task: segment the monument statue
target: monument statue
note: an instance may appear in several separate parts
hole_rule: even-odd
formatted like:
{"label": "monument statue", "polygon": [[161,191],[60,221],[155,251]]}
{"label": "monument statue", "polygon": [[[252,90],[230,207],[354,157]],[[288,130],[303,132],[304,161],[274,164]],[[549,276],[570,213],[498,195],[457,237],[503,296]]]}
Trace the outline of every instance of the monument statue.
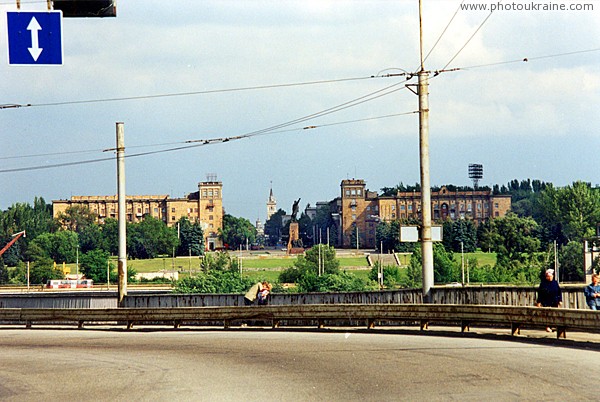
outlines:
{"label": "monument statue", "polygon": [[292,222],[296,222],[297,221],[297,217],[296,216],[299,211],[299,203],[301,199],[300,197],[298,200],[294,201],[292,208],[291,219]]}
{"label": "monument statue", "polygon": [[299,211],[299,203],[301,199],[300,198],[293,202],[292,208],[291,219],[289,227],[289,236],[287,248],[287,254],[301,253],[305,252],[299,234],[299,224],[297,220],[297,215]]}

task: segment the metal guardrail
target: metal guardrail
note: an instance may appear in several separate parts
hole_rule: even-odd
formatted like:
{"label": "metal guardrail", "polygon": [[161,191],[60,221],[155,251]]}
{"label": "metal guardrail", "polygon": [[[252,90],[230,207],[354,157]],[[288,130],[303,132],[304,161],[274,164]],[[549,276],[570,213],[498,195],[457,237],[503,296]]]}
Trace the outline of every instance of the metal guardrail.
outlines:
{"label": "metal guardrail", "polygon": [[131,328],[134,324],[153,323],[168,323],[177,328],[186,323],[192,324],[223,322],[224,328],[229,328],[232,322],[253,320],[270,321],[273,329],[288,321],[317,322],[319,327],[324,327],[327,322],[335,323],[341,321],[357,326],[360,321],[369,328],[373,328],[377,322],[418,322],[422,329],[426,329],[431,322],[459,324],[463,333],[473,324],[497,324],[510,326],[512,335],[517,335],[522,327],[556,327],[557,338],[566,338],[566,329],[575,329],[590,332],[600,332],[600,313],[593,311],[553,308],[472,305],[387,304],[383,305],[345,304],[326,305],[322,303],[311,305],[284,305],[228,307],[129,308],[86,309],[14,308],[0,309],[0,323],[9,324],[25,324],[28,329],[34,324],[76,324],[81,328],[87,323],[114,323]]}

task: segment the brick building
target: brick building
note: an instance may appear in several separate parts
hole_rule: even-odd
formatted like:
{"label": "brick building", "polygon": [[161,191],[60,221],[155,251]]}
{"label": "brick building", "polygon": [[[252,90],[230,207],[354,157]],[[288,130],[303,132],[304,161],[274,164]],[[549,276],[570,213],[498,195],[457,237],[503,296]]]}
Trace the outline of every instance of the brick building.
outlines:
{"label": "brick building", "polygon": [[[126,196],[126,222],[136,223],[141,221],[144,216],[148,215],[161,220],[171,227],[175,225],[183,216],[193,223],[199,222],[204,232],[206,248],[210,250],[223,246],[218,237],[218,232],[223,226],[223,214],[222,183],[218,181],[205,181],[198,184],[198,191],[189,194],[182,198],[171,198],[167,195],[136,195]],[[53,216],[56,218],[68,208],[74,206],[82,206],[97,214],[99,223],[103,223],[106,218],[118,219],[118,202],[116,194],[111,196],[73,196],[67,200],[53,200]]]}
{"label": "brick building", "polygon": [[[356,247],[357,240],[360,248],[375,248],[375,236],[376,226],[379,221],[390,222],[396,220],[420,219],[421,205],[421,192],[399,192],[393,196],[381,196],[367,189],[364,180],[358,179],[349,179],[341,181],[341,196],[336,204],[338,205],[339,244],[344,247]],[[446,187],[442,187],[437,191],[432,191],[431,195],[432,213],[432,221],[437,222],[448,220],[469,219],[478,224],[490,218],[504,217],[511,207],[511,197],[507,195],[493,195],[492,191],[449,191]]]}

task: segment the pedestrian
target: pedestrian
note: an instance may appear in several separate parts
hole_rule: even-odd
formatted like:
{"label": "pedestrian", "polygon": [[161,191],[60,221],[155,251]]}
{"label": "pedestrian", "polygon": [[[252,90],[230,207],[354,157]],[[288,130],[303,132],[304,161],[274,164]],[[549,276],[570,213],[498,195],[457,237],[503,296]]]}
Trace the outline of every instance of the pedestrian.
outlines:
{"label": "pedestrian", "polygon": [[594,273],[591,278],[591,282],[584,290],[584,294],[586,298],[586,302],[590,309],[595,310],[600,310],[600,275]]}
{"label": "pedestrian", "polygon": [[[562,292],[558,282],[554,280],[554,269],[547,269],[538,289],[536,303],[536,307],[562,307]],[[546,332],[552,332],[551,327],[546,327]]]}
{"label": "pedestrian", "polygon": [[259,292],[261,291],[263,286],[261,282],[258,282],[252,286],[245,295],[244,298],[244,304],[248,306],[249,305],[253,305],[258,296]]}
{"label": "pedestrian", "polygon": [[266,281],[261,282],[261,288],[258,292],[257,298],[259,306],[260,305],[267,305],[270,297],[270,293],[272,288],[272,285]]}

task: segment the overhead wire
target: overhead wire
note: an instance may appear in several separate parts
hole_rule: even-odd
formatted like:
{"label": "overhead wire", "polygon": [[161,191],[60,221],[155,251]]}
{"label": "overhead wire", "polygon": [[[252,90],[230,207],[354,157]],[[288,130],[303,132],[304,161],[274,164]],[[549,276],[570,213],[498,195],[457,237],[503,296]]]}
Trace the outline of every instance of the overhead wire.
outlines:
{"label": "overhead wire", "polygon": [[[487,16],[473,33],[468,39],[466,42],[456,53],[450,60],[441,70],[445,70],[456,58],[464,49],[470,42],[492,15],[493,11],[490,11],[490,12]],[[500,3],[504,0],[499,0],[498,3]]]}
{"label": "overhead wire", "polygon": [[0,109],[10,109],[32,107],[40,107],[59,106],[83,104],[111,102],[138,100],[144,100],[161,98],[178,97],[209,94],[235,92],[290,87],[331,83],[354,81],[365,80],[377,78],[385,78],[388,76],[370,76],[345,78],[337,79],[321,80],[291,83],[263,85],[244,87],[207,90],[162,94],[107,98],[67,101],[40,103],[29,103],[23,104],[13,103],[0,105]]}
{"label": "overhead wire", "polygon": [[[312,119],[340,111],[390,94],[405,88],[394,88],[404,82],[400,82],[386,87],[333,107],[296,119],[260,130],[236,136],[206,139],[204,140],[190,140],[185,142],[185,145],[171,148],[125,155],[126,158],[145,156],[154,154],[170,152],[192,148],[211,144],[220,143],[261,135],[271,134],[276,132],[275,130]],[[69,166],[93,163],[114,160],[111,156],[110,158],[101,158],[89,160],[69,162],[20,168],[1,169],[0,173],[5,173],[44,169]],[[104,151],[110,151],[114,149],[108,149]]]}
{"label": "overhead wire", "polygon": [[442,38],[452,23],[456,16],[460,10],[465,0],[462,0],[448,23],[432,47],[426,55],[423,60],[423,63],[427,60]]}

